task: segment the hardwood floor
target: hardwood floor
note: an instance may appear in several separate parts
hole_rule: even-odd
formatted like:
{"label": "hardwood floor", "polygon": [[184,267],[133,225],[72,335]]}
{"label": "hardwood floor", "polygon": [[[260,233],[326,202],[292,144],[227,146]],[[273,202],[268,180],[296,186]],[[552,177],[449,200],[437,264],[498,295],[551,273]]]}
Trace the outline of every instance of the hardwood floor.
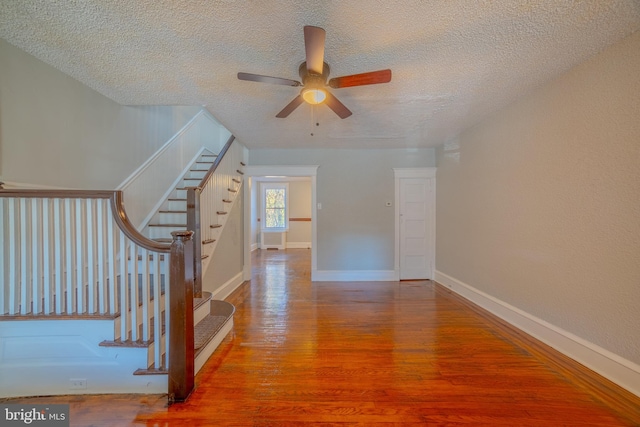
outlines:
{"label": "hardwood floor", "polygon": [[9,402],[71,403],[71,426],[227,426],[353,425],[530,426],[640,426],[640,399],[628,394],[622,404],[617,393],[583,378],[586,370],[514,330],[433,282],[310,282],[310,251],[303,249],[253,252],[254,276],[227,299],[236,306],[235,327],[196,377],[196,389],[187,403],[166,407],[166,395],[133,395],[68,396],[14,399]]}

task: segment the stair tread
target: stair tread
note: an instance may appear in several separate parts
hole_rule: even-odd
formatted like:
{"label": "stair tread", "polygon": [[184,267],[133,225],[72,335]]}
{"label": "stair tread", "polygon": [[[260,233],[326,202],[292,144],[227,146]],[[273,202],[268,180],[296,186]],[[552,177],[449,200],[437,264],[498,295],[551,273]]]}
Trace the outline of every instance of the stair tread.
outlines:
{"label": "stair tread", "polygon": [[133,375],[167,375],[169,371],[165,368],[155,369],[157,368],[149,367],[151,368],[143,369],[138,369],[134,371]]}
{"label": "stair tread", "polygon": [[203,291],[202,293],[202,297],[198,298],[194,298],[194,304],[193,302],[194,307],[194,311],[203,304],[211,300],[212,296],[212,292]]}
{"label": "stair tread", "polygon": [[208,314],[195,326],[194,333],[194,348],[197,350],[205,346],[216,334],[231,316],[217,315]]}
{"label": "stair tread", "polygon": [[182,210],[160,210],[159,213],[186,213],[186,211]]}
{"label": "stair tread", "polygon": [[149,224],[150,227],[185,227],[188,225],[186,224]]}

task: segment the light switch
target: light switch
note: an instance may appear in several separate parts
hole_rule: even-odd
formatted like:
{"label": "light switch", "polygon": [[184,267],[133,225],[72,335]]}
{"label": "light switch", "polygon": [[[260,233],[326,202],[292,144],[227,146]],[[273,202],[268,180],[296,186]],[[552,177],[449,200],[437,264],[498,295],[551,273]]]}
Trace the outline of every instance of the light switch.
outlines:
{"label": "light switch", "polygon": [[322,205],[321,203],[317,203],[317,209],[320,210],[322,209]]}

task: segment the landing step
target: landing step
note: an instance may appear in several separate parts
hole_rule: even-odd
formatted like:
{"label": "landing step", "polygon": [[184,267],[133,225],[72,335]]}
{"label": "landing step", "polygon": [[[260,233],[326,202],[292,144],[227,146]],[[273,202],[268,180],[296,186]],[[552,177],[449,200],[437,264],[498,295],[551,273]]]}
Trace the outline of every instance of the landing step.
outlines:
{"label": "landing step", "polygon": [[218,300],[213,300],[211,303],[211,313],[207,316],[195,326],[194,339],[195,356],[197,356],[204,347],[208,344],[233,316],[235,309],[233,305],[227,302]]}
{"label": "landing step", "polygon": [[225,316],[218,316],[209,314],[200,322],[195,326],[194,335],[194,348],[196,351],[206,345],[221,328],[228,318]]}

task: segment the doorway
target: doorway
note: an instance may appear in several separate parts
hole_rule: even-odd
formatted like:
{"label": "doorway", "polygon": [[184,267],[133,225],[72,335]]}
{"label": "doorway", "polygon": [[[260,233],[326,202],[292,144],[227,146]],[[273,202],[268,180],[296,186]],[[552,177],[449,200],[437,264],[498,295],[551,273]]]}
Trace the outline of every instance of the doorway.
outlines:
{"label": "doorway", "polygon": [[311,255],[311,273],[312,279],[317,267],[316,244],[317,233],[316,224],[316,178],[318,166],[250,166],[245,167],[246,181],[244,211],[244,234],[245,238],[244,249],[244,280],[250,280],[252,271],[251,252],[256,249],[257,245],[253,238],[260,228],[256,216],[258,217],[255,208],[258,204],[257,197],[259,182],[272,181],[310,181],[311,191],[311,204],[310,217],[290,217],[289,220],[293,220],[294,224],[302,222],[311,223],[311,236],[310,245]]}

